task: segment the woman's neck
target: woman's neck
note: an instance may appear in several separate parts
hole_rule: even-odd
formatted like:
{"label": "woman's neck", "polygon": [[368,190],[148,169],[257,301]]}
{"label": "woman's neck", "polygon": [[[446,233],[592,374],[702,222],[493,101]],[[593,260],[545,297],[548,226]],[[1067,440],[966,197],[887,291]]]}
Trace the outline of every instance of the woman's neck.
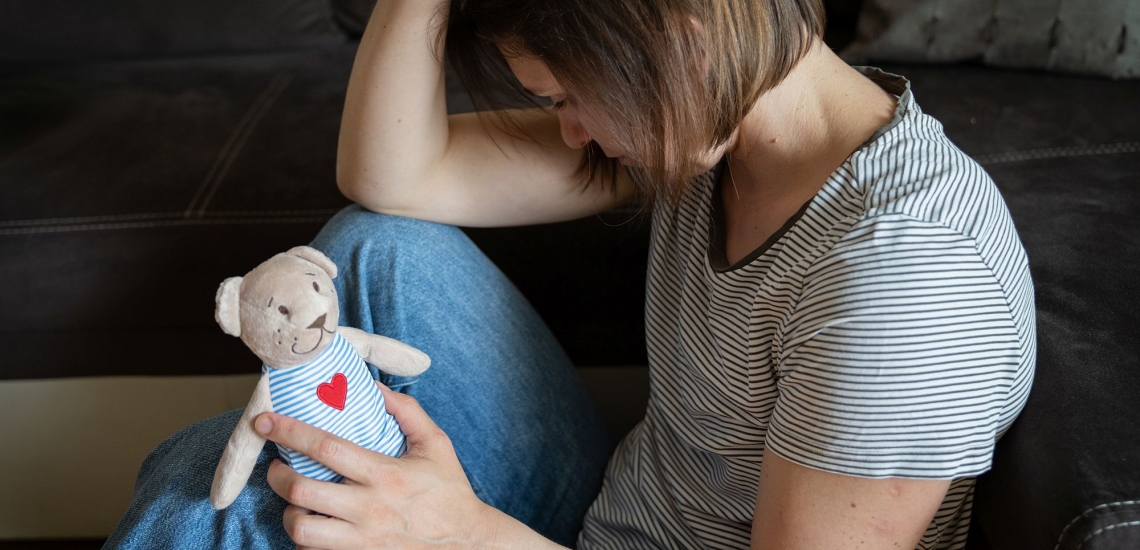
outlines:
{"label": "woman's neck", "polygon": [[779,85],[761,96],[739,127],[734,139],[726,148],[729,160],[727,174],[722,177],[722,195],[713,199],[722,201],[725,226],[725,253],[730,264],[746,256],[769,238],[808,201],[815,196],[835,170],[878,129],[890,121],[895,109],[895,98],[841,60],[825,46],[818,43]]}
{"label": "woman's neck", "polygon": [[857,71],[850,67],[818,40],[810,51],[781,83],[761,96],[740,126],[735,140],[727,149],[737,193],[772,197],[787,193],[803,195],[803,186],[811,187],[812,196],[831,173],[861,144],[892,118],[896,99]]}

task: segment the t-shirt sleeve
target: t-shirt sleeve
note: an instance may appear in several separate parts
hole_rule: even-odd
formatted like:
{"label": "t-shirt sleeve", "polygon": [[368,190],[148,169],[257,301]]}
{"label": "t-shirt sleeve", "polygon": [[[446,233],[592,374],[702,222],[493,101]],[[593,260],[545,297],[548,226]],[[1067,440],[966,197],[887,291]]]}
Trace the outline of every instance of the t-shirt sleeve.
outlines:
{"label": "t-shirt sleeve", "polygon": [[798,307],[789,319],[776,350],[779,394],[766,439],[767,448],[781,457],[801,465],[830,472],[873,478],[893,477],[943,479],[976,476],[989,468],[1002,410],[1007,403],[1020,360],[1018,336],[1005,293],[970,238],[938,224],[897,216],[863,220],[808,269]]}

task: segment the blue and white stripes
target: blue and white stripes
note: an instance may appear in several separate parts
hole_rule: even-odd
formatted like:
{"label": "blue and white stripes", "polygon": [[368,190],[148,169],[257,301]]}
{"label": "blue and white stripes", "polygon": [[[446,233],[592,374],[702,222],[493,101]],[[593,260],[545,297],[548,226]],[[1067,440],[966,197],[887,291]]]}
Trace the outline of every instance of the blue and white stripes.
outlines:
{"label": "blue and white stripes", "polygon": [[[274,412],[292,417],[346,439],[368,449],[392,456],[400,456],[406,449],[405,438],[393,417],[385,410],[383,396],[370,374],[364,362],[348,341],[339,334],[334,334],[331,344],[313,360],[306,364],[285,369],[274,369],[264,365],[262,370],[268,374],[271,398]],[[339,474],[301,453],[278,444],[278,451],[283,461],[305,476],[319,480],[339,482],[344,478]],[[339,373],[347,383],[342,386],[336,378]]]}

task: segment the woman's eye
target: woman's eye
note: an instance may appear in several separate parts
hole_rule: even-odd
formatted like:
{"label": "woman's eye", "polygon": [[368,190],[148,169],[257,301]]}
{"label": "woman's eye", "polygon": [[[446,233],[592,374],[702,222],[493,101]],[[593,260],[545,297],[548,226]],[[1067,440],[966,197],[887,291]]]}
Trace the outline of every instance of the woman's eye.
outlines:
{"label": "woman's eye", "polygon": [[312,285],[315,291],[320,292],[320,288],[317,282],[313,281]]}
{"label": "woman's eye", "polygon": [[553,108],[557,111],[559,111],[563,109],[566,105],[568,100],[564,99],[563,100],[556,102],[553,104]]}

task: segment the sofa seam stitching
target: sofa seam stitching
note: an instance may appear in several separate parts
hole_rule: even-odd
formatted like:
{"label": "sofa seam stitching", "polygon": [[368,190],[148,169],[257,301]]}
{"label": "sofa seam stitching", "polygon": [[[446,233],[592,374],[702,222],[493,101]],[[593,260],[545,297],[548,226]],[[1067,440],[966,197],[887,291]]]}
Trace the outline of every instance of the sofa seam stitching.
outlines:
{"label": "sofa seam stitching", "polygon": [[246,112],[219,152],[196,191],[190,203],[183,213],[183,218],[202,217],[206,208],[251,135],[265,115],[292,81],[292,74],[288,70],[277,73]]}
{"label": "sofa seam stitching", "polygon": [[[170,211],[172,212],[156,212],[108,215],[43,218],[32,218],[16,220],[0,220],[0,228],[8,227],[56,225],[97,224],[118,221],[143,220],[168,218],[172,220],[182,218],[183,212]],[[207,218],[217,219],[229,216],[248,217],[273,217],[331,215],[336,213],[340,209],[334,208],[328,209],[299,209],[214,211],[206,213]]]}
{"label": "sofa seam stitching", "polygon": [[1140,504],[1140,500],[1129,500],[1125,501],[1120,501],[1109,503],[1104,503],[1090,507],[1075,517],[1068,523],[1062,531],[1053,550],[1059,550],[1066,534],[1081,518],[1088,517],[1089,514],[1097,510],[1110,508],[1116,506],[1131,506]]}
{"label": "sofa seam stitching", "polygon": [[1049,148],[1044,148],[996,153],[983,154],[974,157],[975,161],[982,165],[988,165],[1054,158],[1140,152],[1140,142],[1119,142],[1115,143]]}
{"label": "sofa seam stitching", "polygon": [[125,229],[141,229],[161,227],[178,227],[204,225],[247,225],[270,224],[314,223],[327,221],[330,216],[315,216],[271,217],[221,218],[207,218],[175,219],[141,222],[100,223],[90,224],[0,229],[0,236],[24,235]]}
{"label": "sofa seam stitching", "polygon": [[[0,220],[0,235],[72,232],[91,230],[156,227],[161,226],[217,225],[225,223],[255,223],[262,221],[280,223],[298,222],[329,217],[338,212],[340,208],[321,209],[243,210],[219,211],[206,212],[202,218],[184,218],[182,212],[175,211],[109,215],[44,218],[34,218],[15,220]],[[623,209],[615,209],[611,212],[620,213]]]}
{"label": "sofa seam stitching", "polygon": [[1078,545],[1076,550],[1081,550],[1086,543],[1093,538],[1115,529],[1140,526],[1140,520],[1135,521],[1125,522],[1107,526],[1103,528],[1099,529],[1088,536]]}

